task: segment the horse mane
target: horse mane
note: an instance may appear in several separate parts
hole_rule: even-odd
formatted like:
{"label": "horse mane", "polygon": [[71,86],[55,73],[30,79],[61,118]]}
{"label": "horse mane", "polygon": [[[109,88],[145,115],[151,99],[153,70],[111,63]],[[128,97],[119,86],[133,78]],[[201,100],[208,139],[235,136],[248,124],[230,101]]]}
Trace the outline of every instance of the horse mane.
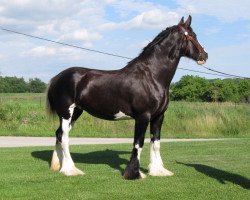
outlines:
{"label": "horse mane", "polygon": [[168,37],[170,33],[174,32],[176,30],[177,26],[175,25],[176,26],[169,27],[164,30],[157,35],[148,45],[144,47],[139,55],[135,58],[129,62],[128,61],[128,66],[132,66],[130,65],[137,61],[139,60],[137,59],[147,58],[151,53],[155,51],[155,47],[161,44],[163,40],[167,38]]}
{"label": "horse mane", "polygon": [[139,57],[142,56],[151,54],[152,51],[154,51],[155,46],[160,45],[162,41],[168,37],[170,33],[174,32],[175,31],[177,26],[171,26],[173,27],[169,27],[164,30],[157,35],[148,45],[144,47],[142,51],[139,55]]}

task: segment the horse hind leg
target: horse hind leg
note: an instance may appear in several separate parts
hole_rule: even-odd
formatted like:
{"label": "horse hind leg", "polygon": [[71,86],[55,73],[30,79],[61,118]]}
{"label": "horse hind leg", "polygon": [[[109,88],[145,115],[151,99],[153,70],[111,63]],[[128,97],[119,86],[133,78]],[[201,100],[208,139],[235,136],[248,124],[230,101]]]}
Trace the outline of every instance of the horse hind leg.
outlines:
{"label": "horse hind leg", "polygon": [[[59,171],[61,169],[63,156],[62,152],[62,148],[60,143],[58,139],[56,141],[55,150],[53,152],[50,168],[51,170],[55,171]],[[60,126],[56,132],[57,133],[62,133]]]}
{"label": "horse hind leg", "polygon": [[69,133],[72,127],[72,122],[73,122],[80,116],[81,112],[77,111],[77,115],[73,115],[74,113],[75,108],[75,104],[72,104],[68,109],[70,117],[66,119],[62,117],[60,120],[60,126],[57,131],[56,134],[57,138],[56,147],[53,153],[51,165],[51,169],[55,171],[56,171],[60,170],[60,172],[68,176],[82,175],[84,174],[82,171],[75,167],[74,163],[70,154],[69,147]]}
{"label": "horse hind leg", "polygon": [[56,132],[56,141],[55,150],[53,152],[51,163],[50,169],[54,171],[59,171],[61,169],[63,156],[63,152],[61,144],[62,142],[62,137],[63,133],[62,126],[62,119],[60,119],[60,125]]}

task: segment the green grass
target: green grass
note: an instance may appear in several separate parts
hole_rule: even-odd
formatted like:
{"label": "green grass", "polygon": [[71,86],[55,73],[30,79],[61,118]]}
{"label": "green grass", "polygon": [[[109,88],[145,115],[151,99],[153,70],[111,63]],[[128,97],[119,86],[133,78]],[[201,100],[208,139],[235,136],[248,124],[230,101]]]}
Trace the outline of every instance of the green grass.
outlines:
{"label": "green grass", "polygon": [[[150,199],[183,199],[223,199],[227,200],[234,199],[238,199],[242,200],[249,199],[250,193],[250,139],[231,139],[222,141],[162,143],[161,148],[162,157],[168,169],[176,174],[172,177],[153,177],[147,176],[145,180],[127,181],[122,178],[121,174],[125,167],[130,156],[131,149],[131,145],[93,145],[71,146],[72,155],[77,167],[84,171],[87,175],[75,177],[67,177],[59,173],[50,171],[49,168],[53,147],[1,148],[0,167],[0,199],[107,199],[124,199],[122,200],[131,199],[141,200]],[[145,144],[142,154],[141,161],[141,170],[147,173],[147,167],[149,160],[149,144]]]}
{"label": "green grass", "polygon": [[[162,130],[162,137],[181,138],[197,138],[201,137],[205,138],[218,137],[250,137],[250,125],[249,121],[250,111],[250,106],[246,104],[218,103],[206,103],[174,102],[170,102],[169,108],[166,112]],[[58,127],[58,118],[49,118],[47,115],[45,105],[45,94],[28,94],[0,94],[0,135],[34,136],[54,136],[54,132]],[[134,124],[134,120],[120,121],[116,122],[97,119],[84,112],[80,119],[76,122],[75,126],[70,134],[71,136],[94,137],[133,137]]]}

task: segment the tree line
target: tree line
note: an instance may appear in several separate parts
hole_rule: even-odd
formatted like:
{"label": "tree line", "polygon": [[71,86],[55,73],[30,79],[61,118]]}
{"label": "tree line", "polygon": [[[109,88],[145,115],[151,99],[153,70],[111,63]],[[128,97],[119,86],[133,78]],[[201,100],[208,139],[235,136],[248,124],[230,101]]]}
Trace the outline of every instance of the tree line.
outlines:
{"label": "tree line", "polygon": [[[217,102],[250,102],[250,79],[213,79],[211,80],[196,76],[186,75],[181,78],[178,82],[171,84],[170,89],[170,94],[171,100],[178,101],[186,101]],[[4,77],[0,76],[0,93],[41,93],[46,91],[47,84],[37,78],[31,79],[25,82],[24,78],[12,77]]]}
{"label": "tree line", "polygon": [[250,79],[221,79],[212,79],[210,80],[196,76],[186,75],[181,78],[178,82],[171,84],[170,90],[171,100],[180,101],[178,100],[186,101],[190,101],[213,102],[250,102]]}
{"label": "tree line", "polygon": [[24,78],[12,77],[4,77],[0,76],[0,93],[40,93],[45,92],[47,86],[48,85],[39,79],[38,78],[30,79],[27,81],[24,80]]}

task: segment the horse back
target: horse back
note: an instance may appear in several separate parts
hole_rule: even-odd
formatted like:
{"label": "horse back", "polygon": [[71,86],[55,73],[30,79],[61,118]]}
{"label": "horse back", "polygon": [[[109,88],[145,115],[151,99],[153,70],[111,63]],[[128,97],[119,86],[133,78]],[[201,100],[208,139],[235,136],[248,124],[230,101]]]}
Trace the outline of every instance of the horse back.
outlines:
{"label": "horse back", "polygon": [[56,112],[60,115],[65,115],[63,111],[68,109],[70,105],[74,104],[83,110],[85,110],[94,116],[105,119],[114,119],[117,113],[124,113],[128,116],[135,117],[144,112],[154,113],[161,107],[165,97],[160,94],[166,93],[160,90],[155,83],[152,83],[152,78],[143,70],[131,70],[124,68],[120,70],[107,71],[84,68],[77,67],[73,67],[63,71],[53,78],[52,79],[48,91],[48,100],[52,111]]}

